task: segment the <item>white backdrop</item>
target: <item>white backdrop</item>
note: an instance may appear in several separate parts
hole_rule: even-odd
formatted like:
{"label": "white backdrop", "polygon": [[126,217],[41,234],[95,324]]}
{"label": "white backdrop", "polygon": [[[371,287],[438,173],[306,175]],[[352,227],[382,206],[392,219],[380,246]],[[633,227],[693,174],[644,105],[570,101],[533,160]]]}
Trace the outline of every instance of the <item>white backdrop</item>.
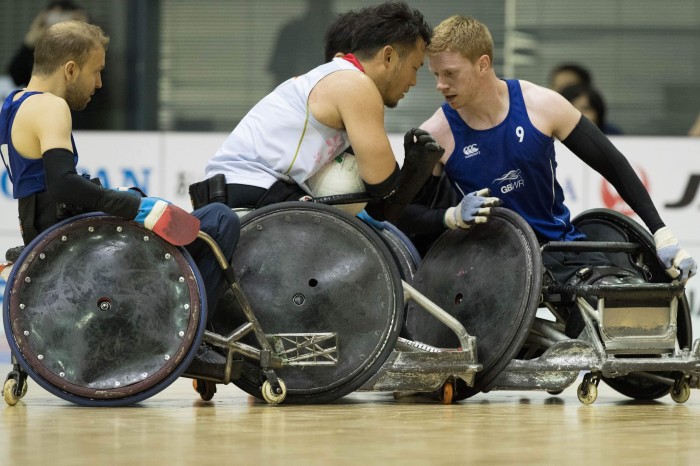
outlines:
{"label": "white backdrop", "polygon": [[[100,177],[105,187],[138,186],[150,195],[166,198],[186,209],[191,209],[187,191],[188,185],[202,178],[204,166],[228,134],[223,133],[183,133],[95,132],[75,132],[75,137],[80,157],[79,171]],[[690,188],[697,188],[700,180],[700,138],[617,137],[612,139],[615,144],[628,158],[646,185],[663,219],[676,235],[682,244],[696,259],[700,259],[700,193]],[[566,201],[574,216],[588,208],[606,207],[625,212],[627,207],[620,200],[613,188],[564,147],[558,143],[558,177],[565,191]],[[11,185],[3,168],[0,186],[0,258],[4,260],[4,253],[8,248],[22,244],[18,226],[16,201],[12,200]],[[696,336],[700,334],[700,278],[696,277],[689,282],[688,291]],[[398,134],[390,136],[395,153],[402,154],[403,135]],[[7,349],[3,333],[0,337],[0,352]],[[4,288],[4,282],[0,281],[0,293]]]}

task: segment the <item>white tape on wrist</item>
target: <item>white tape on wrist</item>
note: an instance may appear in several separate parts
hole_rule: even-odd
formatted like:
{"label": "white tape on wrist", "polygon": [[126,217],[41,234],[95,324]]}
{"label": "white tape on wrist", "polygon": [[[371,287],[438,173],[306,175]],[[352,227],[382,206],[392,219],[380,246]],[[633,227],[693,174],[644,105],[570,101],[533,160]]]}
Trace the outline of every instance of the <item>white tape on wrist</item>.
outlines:
{"label": "white tape on wrist", "polygon": [[656,231],[653,236],[657,249],[660,249],[664,247],[676,245],[679,243],[668,227],[663,227]]}
{"label": "white tape on wrist", "polygon": [[167,207],[168,203],[162,200],[157,200],[149,213],[146,217],[144,221],[144,225],[147,229],[152,230],[160,218]]}

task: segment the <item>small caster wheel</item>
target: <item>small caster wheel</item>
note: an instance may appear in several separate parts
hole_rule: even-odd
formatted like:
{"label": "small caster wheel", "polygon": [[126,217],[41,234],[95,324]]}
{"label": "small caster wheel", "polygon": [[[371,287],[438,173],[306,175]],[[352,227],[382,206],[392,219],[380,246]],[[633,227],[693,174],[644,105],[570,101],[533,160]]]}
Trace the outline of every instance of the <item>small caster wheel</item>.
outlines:
{"label": "small caster wheel", "polygon": [[563,393],[563,390],[546,390],[549,395],[555,396],[560,394]]}
{"label": "small caster wheel", "polygon": [[215,383],[209,381],[194,379],[192,383],[195,390],[200,396],[203,401],[209,401],[213,399],[214,395],[217,391]]}
{"label": "small caster wheel", "polygon": [[678,403],[685,403],[689,399],[690,393],[690,386],[688,382],[684,380],[678,384],[678,387],[671,390],[671,396],[674,401]]}
{"label": "small caster wheel", "polygon": [[279,386],[280,384],[281,393],[273,393],[272,386],[269,381],[265,381],[262,386],[262,393],[263,399],[267,402],[271,404],[278,404],[282,402],[286,397],[287,392],[286,385],[283,380],[278,378]]}
{"label": "small caster wheel", "polygon": [[12,406],[16,405],[19,400],[26,392],[26,382],[22,392],[19,397],[15,393],[15,389],[17,385],[17,381],[11,378],[6,380],[3,386],[3,396],[5,401],[7,405]]}
{"label": "small caster wheel", "polygon": [[597,387],[594,383],[589,383],[584,386],[584,383],[581,383],[578,387],[577,391],[577,395],[580,402],[587,405],[593,403],[597,398],[598,392]]}
{"label": "small caster wheel", "polygon": [[452,404],[454,396],[454,386],[452,382],[448,380],[448,381],[444,383],[440,390],[439,394],[439,398],[441,403],[447,405]]}

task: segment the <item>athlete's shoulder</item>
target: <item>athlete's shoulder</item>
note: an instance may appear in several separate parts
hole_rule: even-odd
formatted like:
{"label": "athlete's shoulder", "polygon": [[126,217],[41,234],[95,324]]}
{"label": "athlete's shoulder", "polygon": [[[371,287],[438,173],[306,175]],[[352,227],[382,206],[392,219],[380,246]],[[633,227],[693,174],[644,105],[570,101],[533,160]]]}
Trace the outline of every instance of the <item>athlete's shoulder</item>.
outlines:
{"label": "athlete's shoulder", "polygon": [[543,133],[549,136],[554,136],[561,140],[561,136],[569,133],[580,117],[580,112],[565,98],[555,91],[539,85],[526,81],[520,81],[523,97],[528,114],[533,125]]}
{"label": "athlete's shoulder", "polygon": [[551,106],[560,106],[565,105],[569,102],[556,91],[547,88],[525,80],[519,80],[520,85],[523,98],[528,109],[535,108],[551,108]]}
{"label": "athlete's shoulder", "polygon": [[449,130],[449,124],[446,117],[442,107],[438,107],[438,108],[433,115],[420,125],[420,128],[425,130],[429,132],[434,136],[439,133]]}
{"label": "athlete's shoulder", "polygon": [[62,98],[47,92],[43,92],[27,97],[22,106],[23,110],[26,112],[36,113],[38,115],[53,116],[51,117],[70,115],[70,110],[66,101]]}
{"label": "athlete's shoulder", "polygon": [[321,79],[326,82],[326,83],[341,87],[346,87],[348,91],[358,89],[377,89],[376,85],[370,77],[356,69],[348,69],[346,68],[333,72]]}

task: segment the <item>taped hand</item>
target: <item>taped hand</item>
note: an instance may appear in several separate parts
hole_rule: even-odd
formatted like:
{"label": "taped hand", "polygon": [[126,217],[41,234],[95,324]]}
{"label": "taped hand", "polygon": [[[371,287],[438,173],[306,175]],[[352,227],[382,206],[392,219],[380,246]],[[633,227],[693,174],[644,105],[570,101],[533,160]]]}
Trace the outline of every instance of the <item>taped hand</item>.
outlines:
{"label": "taped hand", "polygon": [[141,199],[139,209],[134,221],[142,225],[175,246],[184,246],[194,241],[197,237],[200,227],[200,223],[199,219],[182,209],[160,198],[154,197],[145,197]]}
{"label": "taped hand", "polygon": [[447,209],[444,218],[444,223],[448,228],[453,229],[461,228],[466,229],[470,228],[473,224],[486,223],[491,212],[491,207],[495,207],[501,205],[501,200],[495,197],[488,197],[490,194],[488,187],[481,190],[467,194],[457,206]]}
{"label": "taped hand", "polygon": [[653,234],[656,247],[656,252],[658,257],[664,266],[667,274],[674,279],[678,279],[683,282],[687,281],[689,278],[696,274],[697,269],[697,265],[693,258],[684,250],[680,248],[678,241],[668,227],[663,227]]}

